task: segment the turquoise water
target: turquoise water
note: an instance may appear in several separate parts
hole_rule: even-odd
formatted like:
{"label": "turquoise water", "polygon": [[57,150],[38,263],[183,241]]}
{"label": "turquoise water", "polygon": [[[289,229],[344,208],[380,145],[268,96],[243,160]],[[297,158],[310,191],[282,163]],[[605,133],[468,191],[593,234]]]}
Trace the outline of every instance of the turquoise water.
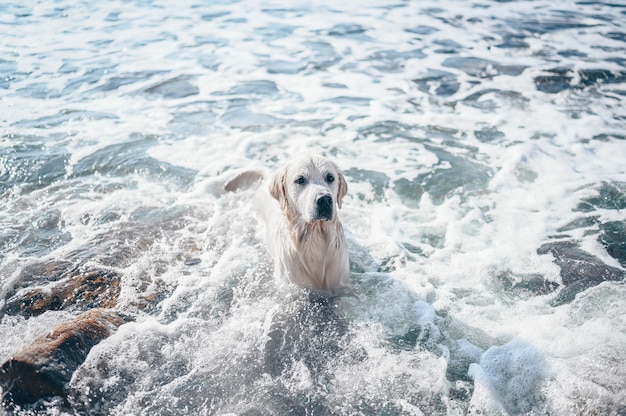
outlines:
{"label": "turquoise water", "polygon": [[[62,270],[103,270],[119,278],[118,308],[136,317],[92,350],[68,384],[68,401],[53,397],[23,409],[5,410],[19,414],[303,414],[623,414],[626,410],[626,290],[624,283],[626,260],[626,109],[626,8],[616,2],[520,1],[397,1],[288,3],[257,1],[178,2],[162,1],[11,3],[0,4],[0,361],[4,361],[37,336],[93,305],[81,301],[61,303],[33,317],[16,306],[30,290],[50,293],[69,276]],[[305,151],[329,155],[344,170],[350,187],[340,215],[346,230],[357,297],[332,304],[297,291],[288,296],[276,291],[249,191],[223,195],[217,190],[238,171],[261,167],[272,169]]]}

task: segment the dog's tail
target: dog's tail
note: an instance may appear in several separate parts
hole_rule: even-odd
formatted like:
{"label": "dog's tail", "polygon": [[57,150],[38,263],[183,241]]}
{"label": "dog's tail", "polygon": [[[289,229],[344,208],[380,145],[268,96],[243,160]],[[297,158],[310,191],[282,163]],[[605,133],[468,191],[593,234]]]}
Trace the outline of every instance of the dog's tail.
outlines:
{"label": "dog's tail", "polygon": [[249,189],[257,186],[263,181],[264,177],[264,173],[259,170],[249,170],[238,174],[233,178],[227,181],[223,188],[227,192],[236,192]]}

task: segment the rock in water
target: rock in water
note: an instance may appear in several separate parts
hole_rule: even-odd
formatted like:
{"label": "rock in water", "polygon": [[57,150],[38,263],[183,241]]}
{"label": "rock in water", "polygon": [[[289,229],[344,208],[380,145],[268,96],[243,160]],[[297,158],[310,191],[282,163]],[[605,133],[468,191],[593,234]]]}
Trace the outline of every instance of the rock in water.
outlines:
{"label": "rock in water", "polygon": [[48,263],[36,264],[25,268],[20,275],[17,283],[14,288],[9,291],[4,308],[0,308],[0,313],[15,314],[20,314],[28,317],[37,316],[49,310],[73,310],[82,311],[95,308],[114,308],[119,297],[121,277],[116,272],[108,270],[83,270],[69,262],[56,261]]}
{"label": "rock in water", "polygon": [[559,241],[542,245],[536,252],[541,255],[551,253],[554,257],[554,261],[561,269],[560,274],[564,287],[559,293],[551,302],[552,306],[557,306],[572,302],[577,294],[584,291],[605,281],[618,281],[623,280],[626,274],[623,270],[604,264],[602,260],[582,250],[576,242],[566,241]]}
{"label": "rock in water", "polygon": [[115,311],[103,309],[95,309],[84,313],[69,321],[62,323],[46,335],[38,337],[30,344],[6,361],[0,368],[0,383],[3,393],[3,403],[8,406],[30,404],[42,398],[56,396],[64,396],[64,390],[73,373],[86,358],[91,348],[98,343],[112,334],[115,329],[131,319]]}

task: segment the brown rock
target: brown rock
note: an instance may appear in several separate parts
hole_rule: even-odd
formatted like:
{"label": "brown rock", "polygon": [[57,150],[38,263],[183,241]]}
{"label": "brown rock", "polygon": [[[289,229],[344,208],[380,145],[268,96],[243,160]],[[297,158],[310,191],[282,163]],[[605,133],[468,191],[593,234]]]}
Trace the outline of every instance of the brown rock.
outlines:
{"label": "brown rock", "polygon": [[84,313],[69,321],[62,323],[46,335],[37,338],[30,344],[6,361],[0,368],[0,383],[3,393],[3,401],[5,405],[20,405],[33,403],[42,398],[56,396],[63,396],[67,384],[70,380],[74,371],[83,363],[92,347],[112,334],[115,329],[131,319],[115,311],[102,309],[95,309]]}
{"label": "brown rock", "polygon": [[[5,307],[6,314],[21,314],[27,316],[37,316],[48,310],[84,310],[92,308],[112,308],[116,305],[120,290],[120,278],[118,274],[112,271],[102,270],[83,271],[64,262],[56,262],[37,268],[29,268],[24,270],[21,282],[22,289],[17,289],[7,300]],[[36,287],[27,287],[31,285]]]}

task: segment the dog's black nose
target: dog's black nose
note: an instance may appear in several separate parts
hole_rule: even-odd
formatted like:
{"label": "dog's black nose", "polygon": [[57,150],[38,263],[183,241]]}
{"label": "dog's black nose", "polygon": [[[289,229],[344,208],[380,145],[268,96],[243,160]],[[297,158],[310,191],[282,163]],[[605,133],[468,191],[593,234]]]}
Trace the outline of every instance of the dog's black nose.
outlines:
{"label": "dog's black nose", "polygon": [[317,198],[316,202],[318,207],[321,208],[327,208],[332,207],[332,198],[330,195],[326,194],[327,195],[322,195]]}
{"label": "dog's black nose", "polygon": [[333,204],[332,195],[326,194],[318,197],[316,200],[318,216],[321,219],[330,220],[332,217]]}

